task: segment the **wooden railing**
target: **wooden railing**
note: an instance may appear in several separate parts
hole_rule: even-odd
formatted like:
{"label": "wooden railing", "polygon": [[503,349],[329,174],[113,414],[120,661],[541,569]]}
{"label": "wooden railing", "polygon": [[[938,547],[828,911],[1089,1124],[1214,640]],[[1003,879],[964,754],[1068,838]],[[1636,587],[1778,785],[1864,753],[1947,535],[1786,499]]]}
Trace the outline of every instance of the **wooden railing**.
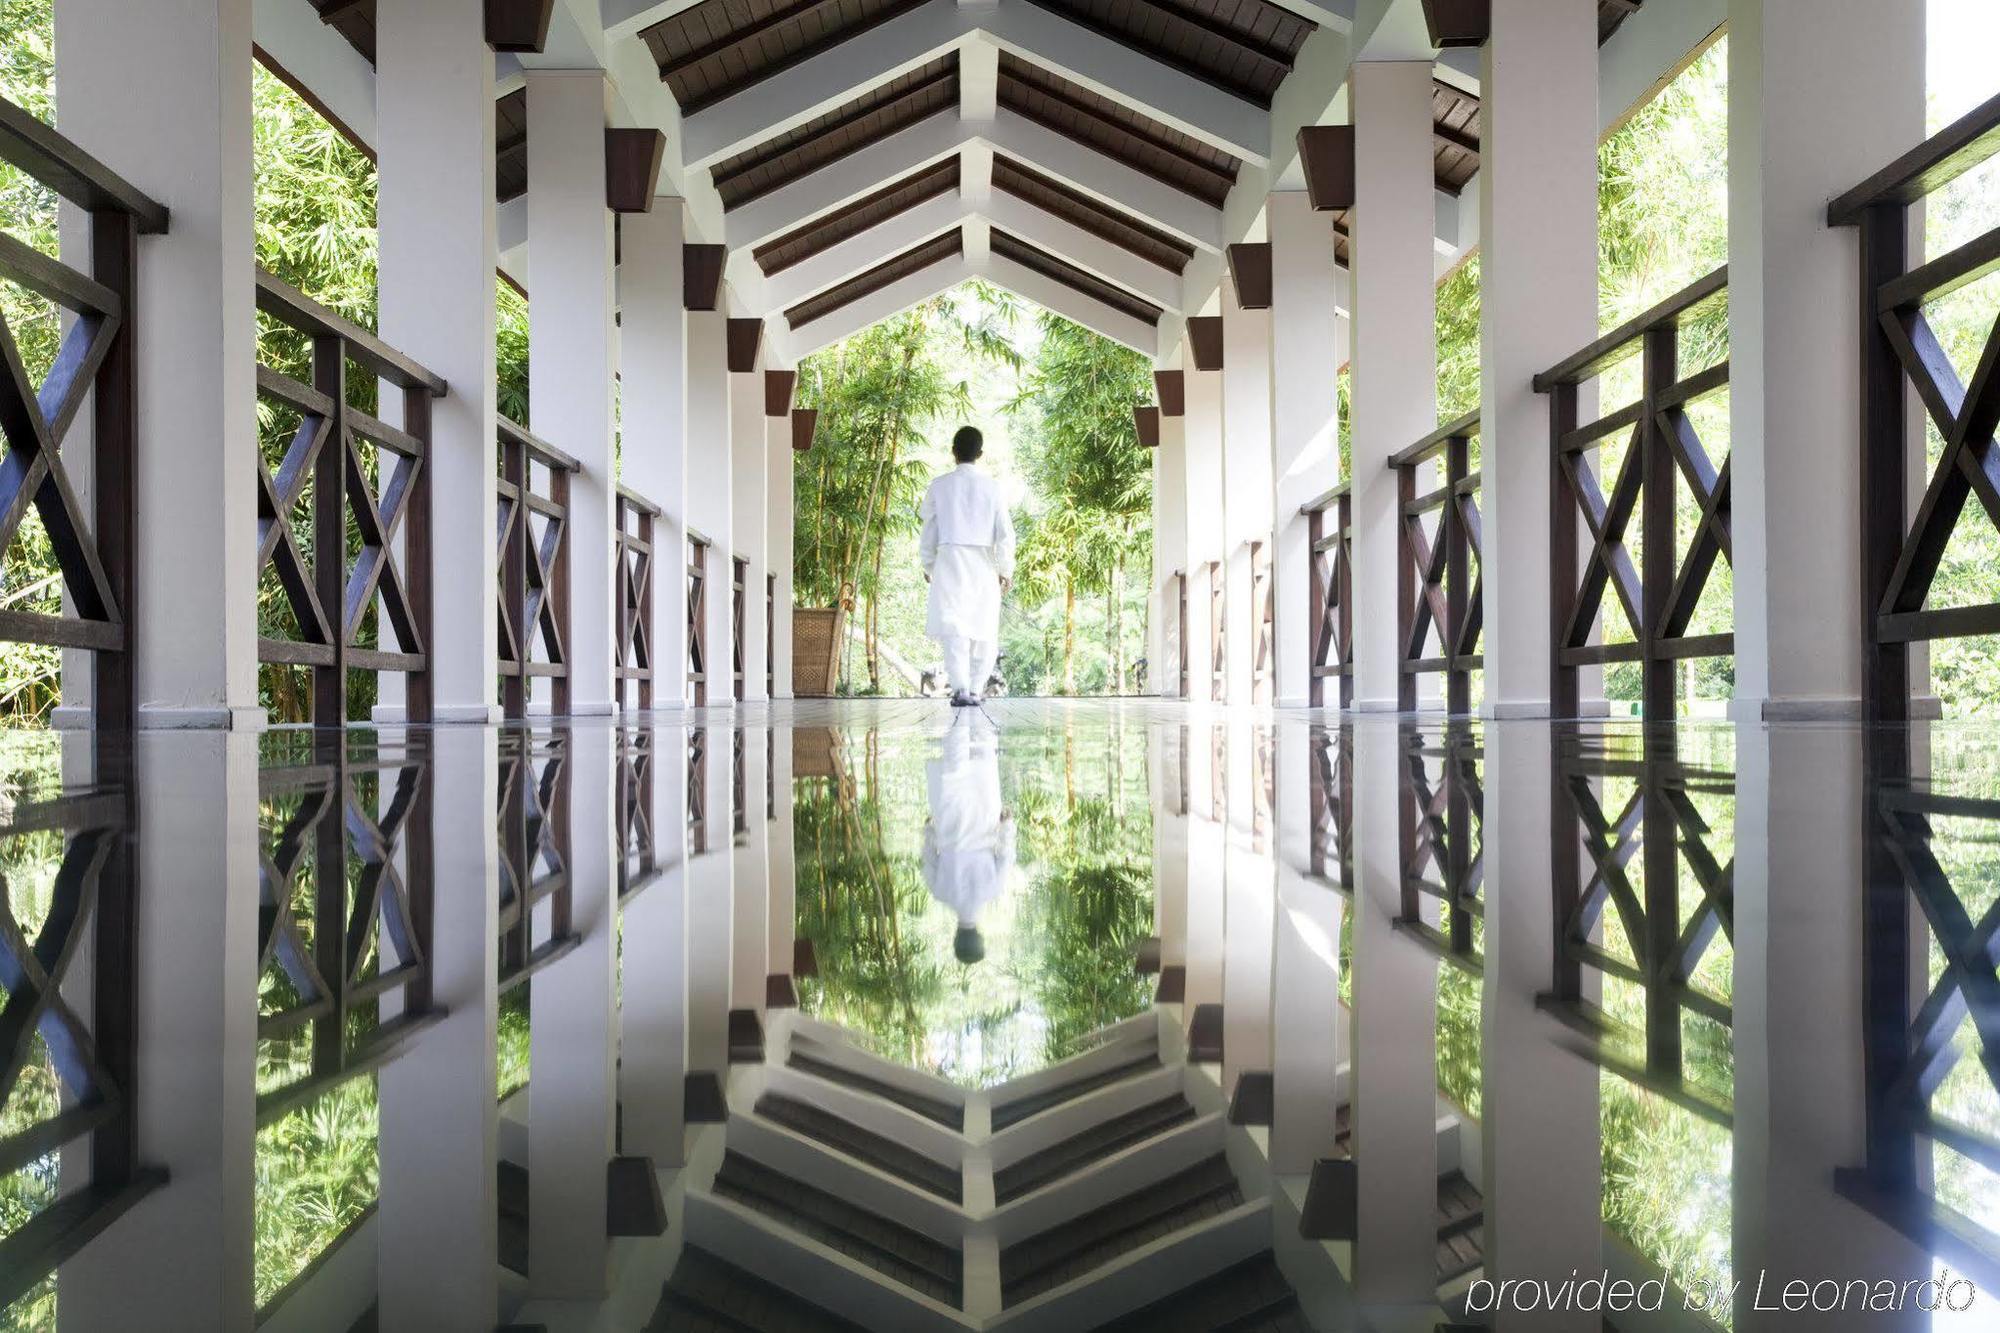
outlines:
{"label": "wooden railing", "polygon": [[[428,646],[431,624],[429,448],[432,400],[446,393],[444,381],[365,330],[259,269],[256,280],[256,307],[280,330],[301,336],[309,349],[310,385],[258,359],[256,388],[280,433],[290,434],[274,466],[262,447],[258,457],[258,578],[273,577],[293,624],[291,633],[260,636],[259,655],[263,663],[311,670],[311,717],[324,726],[346,722],[349,670],[404,672],[407,717],[424,722],[432,716]],[[351,403],[349,363],[366,373],[362,397],[379,381],[401,390],[403,426],[395,427]],[[298,514],[309,484],[313,495],[309,523]]]}
{"label": "wooden railing", "polygon": [[1272,544],[1267,541],[1252,541],[1250,545],[1251,593],[1254,618],[1251,668],[1252,702],[1268,705],[1273,700],[1275,685],[1275,601]]}
{"label": "wooden railing", "polygon": [[[1860,228],[1860,472],[1865,711],[1869,721],[1900,723],[1910,716],[1911,671],[1908,647],[1911,642],[2000,632],[2000,600],[1950,607],[1926,607],[1950,540],[1969,499],[1977,496],[1987,527],[2000,526],[2000,486],[1995,483],[1994,432],[2000,417],[2000,324],[1986,336],[1970,386],[1963,382],[1923,311],[1926,304],[1968,287],[1995,270],[2000,227],[1990,228],[1943,255],[1912,265],[1909,249],[1910,210],[1932,194],[2000,153],[2000,97],[1994,97],[1829,205],[1829,224]],[[1907,487],[1909,389],[1914,386],[1943,445],[1920,501],[1912,508]],[[1991,322],[1996,304],[1989,292],[1979,303]]]}
{"label": "wooden railing", "polygon": [[[0,487],[0,552],[9,553],[4,583],[11,589],[27,584],[10,562],[31,503],[45,531],[62,581],[63,599],[18,600],[0,612],[0,639],[86,650],[95,655],[94,721],[99,728],[128,729],[135,721],[131,607],[135,574],[136,342],[130,312],[137,279],[137,235],[165,233],[169,212],[40,120],[13,104],[0,100],[0,157],[89,215],[89,270],[47,257],[12,235],[0,234],[0,276],[51,302],[71,319],[42,384],[31,383],[15,330],[0,331],[8,346],[8,372],[0,378],[0,408],[6,415],[10,466]],[[86,510],[68,473],[76,455],[62,450],[85,402],[93,406],[88,448],[91,500]]]}
{"label": "wooden railing", "polygon": [[708,699],[708,652],[706,607],[710,543],[706,537],[692,529],[687,529],[687,623],[686,627],[688,702],[697,706],[705,705]]}
{"label": "wooden railing", "polygon": [[[1447,711],[1456,714],[1470,713],[1472,676],[1481,666],[1482,589],[1475,563],[1482,559],[1479,501],[1480,473],[1470,467],[1471,443],[1480,429],[1476,412],[1451,423],[1388,459],[1397,476],[1401,558],[1397,564],[1399,672],[1398,705],[1406,713],[1418,706],[1418,677],[1429,672],[1444,676]],[[1440,485],[1420,492],[1420,473],[1435,458]]]}
{"label": "wooden railing", "polygon": [[[1549,395],[1555,500],[1550,528],[1553,646],[1552,708],[1558,717],[1575,717],[1580,709],[1579,674],[1584,665],[1638,662],[1644,711],[1651,718],[1673,716],[1677,661],[1734,654],[1734,632],[1689,634],[1690,626],[1718,559],[1731,560],[1729,461],[1712,459],[1687,415],[1691,402],[1726,389],[1730,371],[1726,360],[1685,376],[1680,369],[1681,324],[1694,308],[1727,292],[1727,267],[1717,269],[1533,379],[1535,389]],[[1580,386],[1633,355],[1642,357],[1642,389],[1637,401],[1588,423],[1579,423]],[[1630,435],[1608,496],[1589,458],[1607,439],[1629,429]],[[1632,634],[1631,642],[1592,642],[1609,587]],[[1677,473],[1684,479],[1699,515],[1684,555],[1677,540]],[[1644,566],[1635,567],[1626,539],[1637,531]],[[1589,538],[1589,556],[1580,558],[1579,517]]]}
{"label": "wooden railing", "polygon": [[620,905],[656,880],[664,869],[659,858],[653,815],[655,761],[657,750],[655,733],[648,728],[632,728],[619,731],[614,815],[616,821],[618,896]]}
{"label": "wooden railing", "polygon": [[1308,871],[1315,877],[1342,890],[1350,890],[1353,883],[1353,763],[1351,730],[1343,727],[1314,728],[1309,736],[1312,756],[1310,796],[1311,834]]}
{"label": "wooden railing", "polygon": [[777,659],[775,628],[777,611],[776,588],[776,576],[768,573],[765,580],[765,677],[766,699],[773,699],[777,697],[775,682],[776,675],[775,664]]}
{"label": "wooden railing", "polygon": [[1185,570],[1177,570],[1171,577],[1171,604],[1170,611],[1175,641],[1173,656],[1173,667],[1176,673],[1175,697],[1187,700],[1190,683],[1190,666],[1188,632],[1189,611],[1188,600],[1187,574]]}
{"label": "wooden railing", "polygon": [[1222,703],[1227,697],[1226,680],[1226,568],[1224,562],[1212,561],[1208,563],[1209,585],[1209,700]]}
{"label": "wooden railing", "polygon": [[575,948],[580,938],[571,927],[571,850],[569,804],[569,747],[567,734],[509,730],[501,735],[499,827],[498,987],[503,992],[529,979],[533,974]]}
{"label": "wooden railing", "polygon": [[[621,708],[652,709],[655,672],[652,639],[655,535],[661,508],[622,485],[616,490],[614,532],[618,596],[615,650],[616,687]],[[633,683],[635,698],[627,698],[627,682]]]}
{"label": "wooden railing", "polygon": [[1335,704],[1343,709],[1351,705],[1353,686],[1352,500],[1349,483],[1344,481],[1301,507],[1300,513],[1308,518],[1310,562],[1308,621],[1311,648],[1310,671],[1310,702],[1315,708],[1327,705],[1325,683],[1330,677],[1338,682]]}
{"label": "wooden railing", "polygon": [[740,556],[733,556],[731,562],[732,575],[731,592],[732,677],[733,687],[732,697],[739,702],[746,698],[745,666],[747,625],[747,595],[748,561]]}
{"label": "wooden railing", "polygon": [[709,851],[707,809],[707,754],[709,734],[705,727],[692,727],[688,729],[686,786],[687,803],[687,847],[690,855]]}
{"label": "wooden railing", "polygon": [[[1400,909],[1394,924],[1442,959],[1474,973],[1483,969],[1483,958],[1475,938],[1474,922],[1483,917],[1483,755],[1476,735],[1455,724],[1432,736],[1406,726],[1400,738],[1401,780],[1399,786]],[[1424,899],[1436,899],[1438,925],[1431,925]]]}
{"label": "wooden railing", "polygon": [[543,677],[551,680],[552,712],[559,717],[569,713],[570,689],[567,644],[570,628],[569,587],[569,498],[571,477],[581,469],[578,461],[503,416],[498,423],[498,477],[496,482],[499,585],[499,669],[503,712],[513,720],[526,716],[531,678]]}

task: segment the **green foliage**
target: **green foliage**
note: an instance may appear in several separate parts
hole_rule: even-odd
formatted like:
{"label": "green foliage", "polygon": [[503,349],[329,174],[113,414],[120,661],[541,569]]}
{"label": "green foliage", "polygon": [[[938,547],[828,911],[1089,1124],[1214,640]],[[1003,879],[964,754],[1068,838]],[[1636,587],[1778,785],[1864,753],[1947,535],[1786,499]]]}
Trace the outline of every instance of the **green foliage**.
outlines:
{"label": "green foliage", "polygon": [[1480,408],[1480,255],[1475,251],[1466,257],[1437,288],[1436,299],[1437,353],[1437,418],[1440,423],[1452,421]]}

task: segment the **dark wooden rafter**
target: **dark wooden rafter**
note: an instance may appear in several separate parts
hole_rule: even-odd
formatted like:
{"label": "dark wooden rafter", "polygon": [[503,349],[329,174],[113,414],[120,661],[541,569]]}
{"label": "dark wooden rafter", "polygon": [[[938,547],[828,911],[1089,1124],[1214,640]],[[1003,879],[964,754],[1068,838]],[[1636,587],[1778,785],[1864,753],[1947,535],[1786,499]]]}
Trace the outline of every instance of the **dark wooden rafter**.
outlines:
{"label": "dark wooden rafter", "polygon": [[1162,414],[1168,416],[1182,416],[1185,411],[1184,373],[1179,370],[1154,371],[1155,392]]}
{"label": "dark wooden rafter", "polygon": [[1273,285],[1272,248],[1268,242],[1233,243],[1227,247],[1226,255],[1231,284],[1238,306],[1245,310],[1268,310],[1272,305]]}
{"label": "dark wooden rafter", "polygon": [[1490,0],[1423,0],[1423,11],[1431,44],[1443,49],[1484,46],[1490,34],[1491,20]]}
{"label": "dark wooden rafter", "polygon": [[488,45],[496,52],[521,53],[540,53],[545,47],[556,0],[485,0],[485,36]]}
{"label": "dark wooden rafter", "polygon": [[795,408],[790,412],[791,434],[791,446],[794,452],[808,452],[813,446],[818,417],[818,408]]}
{"label": "dark wooden rafter", "polygon": [[924,0],[708,0],[639,33],[657,62],[660,76],[688,115],[778,76],[801,63],[918,7]]}
{"label": "dark wooden rafter", "polygon": [[1093,197],[1006,156],[994,156],[992,186],[1172,272],[1182,273],[1195,254],[1194,247],[1144,222],[1120,208]]}
{"label": "dark wooden rafter", "polygon": [[496,498],[498,557],[498,665],[503,712],[511,719],[526,717],[531,677],[550,679],[555,715],[569,713],[570,565],[569,503],[571,478],[582,470],[577,460],[504,417],[498,424]]}
{"label": "dark wooden rafter", "polygon": [[1097,34],[1232,95],[1267,108],[1280,83],[1289,74],[1299,50],[1317,25],[1265,0],[1147,0],[1143,3],[1122,3],[1118,0],[1031,0],[1041,6]]}
{"label": "dark wooden rafter", "polygon": [[1186,321],[1186,335],[1191,358],[1197,371],[1220,371],[1224,365],[1224,333],[1222,316],[1191,316]]}
{"label": "dark wooden rafter", "polygon": [[956,153],[816,219],[757,247],[752,256],[766,276],[776,274],[934,198],[958,191],[962,159]]}
{"label": "dark wooden rafter", "polygon": [[665,135],[657,129],[613,128],[605,130],[606,206],[615,213],[647,213],[652,209],[666,145]]}
{"label": "dark wooden rafter", "polygon": [[528,187],[527,148],[528,138],[526,89],[521,88],[497,99],[495,107],[496,157],[496,201],[504,203],[523,197]]}
{"label": "dark wooden rafter", "polygon": [[727,250],[725,245],[686,243],[683,247],[683,307],[689,311],[713,312],[718,309]]}
{"label": "dark wooden rafter", "polygon": [[762,345],[764,322],[761,318],[730,317],[726,327],[726,349],[728,370],[733,373],[753,373],[756,369]]}
{"label": "dark wooden rafter", "polygon": [[1043,249],[996,228],[991,233],[992,254],[997,257],[1018,264],[1092,299],[1112,310],[1154,327],[1163,313],[1161,308],[1114,285]]}
{"label": "dark wooden rafter", "polygon": [[784,314],[789,327],[796,329],[934,264],[957,257],[963,253],[963,236],[959,229],[954,230],[902,253],[840,284],[787,309]]}
{"label": "dark wooden rafter", "polygon": [[1139,444],[1146,449],[1158,448],[1160,443],[1160,432],[1161,410],[1156,406],[1140,405],[1133,408],[1136,433]]}
{"label": "dark wooden rafter", "polygon": [[796,388],[797,371],[787,369],[767,369],[764,374],[765,398],[765,413],[767,417],[784,417],[791,412]]}

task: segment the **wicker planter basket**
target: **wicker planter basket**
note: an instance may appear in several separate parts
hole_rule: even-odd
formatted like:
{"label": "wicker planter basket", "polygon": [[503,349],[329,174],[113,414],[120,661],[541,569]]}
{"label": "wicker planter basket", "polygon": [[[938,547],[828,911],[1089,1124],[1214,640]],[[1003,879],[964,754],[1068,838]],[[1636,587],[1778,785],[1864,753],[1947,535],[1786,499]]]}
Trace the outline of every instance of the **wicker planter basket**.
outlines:
{"label": "wicker planter basket", "polygon": [[793,608],[793,694],[798,697],[831,697],[835,691],[841,647],[845,630],[845,606],[830,608]]}

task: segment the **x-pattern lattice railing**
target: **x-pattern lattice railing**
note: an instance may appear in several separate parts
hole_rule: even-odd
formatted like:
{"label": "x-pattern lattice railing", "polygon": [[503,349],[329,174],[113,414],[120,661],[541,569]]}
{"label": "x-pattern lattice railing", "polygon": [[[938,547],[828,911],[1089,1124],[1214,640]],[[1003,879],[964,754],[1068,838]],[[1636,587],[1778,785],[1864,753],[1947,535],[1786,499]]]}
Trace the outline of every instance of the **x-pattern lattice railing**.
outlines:
{"label": "x-pattern lattice railing", "polygon": [[1270,704],[1274,695],[1275,641],[1275,595],[1271,543],[1253,540],[1250,544],[1251,593],[1254,616],[1252,651],[1252,702]]}
{"label": "x-pattern lattice railing", "polygon": [[[1472,442],[1480,430],[1476,412],[1451,423],[1388,459],[1397,476],[1401,558],[1397,564],[1399,671],[1399,708],[1408,712],[1418,706],[1418,676],[1431,672],[1445,677],[1447,710],[1454,714],[1470,713],[1472,676],[1480,669],[1483,596],[1479,567],[1483,561],[1479,505],[1480,473],[1470,466]],[[1433,478],[1420,476],[1435,459]],[[1439,484],[1420,492],[1420,484],[1432,480]]]}
{"label": "x-pattern lattice railing", "polygon": [[[1438,955],[1472,972],[1484,965],[1474,923],[1483,917],[1483,753],[1475,735],[1455,726],[1438,735],[1428,737],[1410,728],[1402,736],[1399,831],[1401,909],[1395,923]],[[1439,926],[1426,920],[1425,898],[1437,900]]]}
{"label": "x-pattern lattice railing", "polygon": [[1169,587],[1169,627],[1174,639],[1168,659],[1176,673],[1174,694],[1176,698],[1187,699],[1190,685],[1190,666],[1188,632],[1189,613],[1187,575],[1186,570],[1177,570],[1171,577]]}
{"label": "x-pattern lattice railing", "polygon": [[[0,100],[0,157],[89,216],[88,261],[51,259],[16,237],[0,233],[0,278],[50,302],[71,319],[39,385],[20,341],[25,333],[0,322],[0,423],[6,438],[5,466],[0,468],[0,552],[16,553],[31,508],[41,523],[62,579],[63,603],[15,595],[0,613],[0,639],[88,650],[95,654],[95,722],[102,727],[130,727],[134,719],[130,602],[134,584],[136,428],[135,340],[129,314],[137,279],[137,235],[165,233],[169,213],[26,110]],[[79,451],[86,452],[93,483],[87,505],[69,479]],[[90,438],[64,453],[73,426],[86,400],[93,404]],[[6,587],[18,585],[10,564]]]}
{"label": "x-pattern lattice railing", "polygon": [[733,741],[731,777],[731,824],[733,845],[742,846],[747,842],[749,827],[747,777],[745,761],[745,728],[732,728]]}
{"label": "x-pattern lattice railing", "polygon": [[[432,893],[431,768],[422,753],[353,752],[336,739],[316,741],[313,762],[267,769],[259,776],[266,828],[260,851],[258,960],[262,985],[257,1034],[279,1063],[303,1072],[258,1094],[257,1123],[264,1126],[395,1057],[414,1035],[443,1016],[432,1004],[429,971]],[[392,994],[401,1000],[396,1018],[379,1022],[377,1005]]]}
{"label": "x-pattern lattice railing", "polygon": [[[323,725],[344,723],[349,670],[404,672],[406,713],[413,722],[430,719],[429,633],[431,620],[429,451],[432,400],[446,393],[444,381],[363,329],[260,270],[256,280],[257,307],[272,324],[256,369],[257,390],[273,428],[289,434],[274,462],[261,445],[258,457],[258,578],[274,578],[290,622],[259,638],[259,660],[271,665],[308,668],[312,674],[312,716]],[[402,393],[402,426],[393,426],[352,402],[374,385],[350,393],[349,363]],[[265,363],[303,339],[311,384]]]}
{"label": "x-pattern lattice railing", "polygon": [[[618,608],[615,667],[621,707],[652,708],[655,671],[652,640],[655,534],[661,514],[659,507],[623,485],[616,491],[614,531]],[[626,682],[633,682],[637,699],[627,700]]]}
{"label": "x-pattern lattice railing", "polygon": [[619,898],[621,904],[655,881],[661,872],[653,816],[655,758],[657,749],[655,732],[642,729],[628,729],[619,731],[615,797],[616,836],[619,853],[617,863]]}
{"label": "x-pattern lattice railing", "polygon": [[747,621],[747,595],[748,561],[740,555],[731,558],[732,577],[731,590],[731,640],[733,671],[732,683],[734,700],[741,701],[745,698],[746,685],[745,672]]}
{"label": "x-pattern lattice railing", "polygon": [[1209,699],[1214,702],[1223,702],[1227,695],[1226,672],[1226,575],[1224,563],[1212,560],[1208,565],[1210,662]]}
{"label": "x-pattern lattice railing", "polygon": [[530,678],[543,676],[551,681],[552,711],[559,716],[569,713],[570,687],[567,646],[569,631],[569,497],[571,476],[580,470],[579,462],[506,418],[498,419],[498,477],[496,487],[499,588],[499,663],[503,709],[509,719],[526,716]]}
{"label": "x-pattern lattice railing", "polygon": [[529,979],[534,973],[573,949],[580,939],[571,928],[569,789],[569,746],[567,734],[518,730],[502,733],[500,759],[498,961],[499,987],[504,991]]}
{"label": "x-pattern lattice railing", "polygon": [[[1688,406],[1727,388],[1730,371],[1726,359],[1687,375],[1680,370],[1682,326],[1696,308],[1727,293],[1727,267],[1713,271],[1534,379],[1535,388],[1551,397],[1551,457],[1557,496],[1550,529],[1554,635],[1553,706],[1558,716],[1576,717],[1580,706],[1580,669],[1591,664],[1638,662],[1646,716],[1673,716],[1676,663],[1687,659],[1731,655],[1734,632],[1689,633],[1718,561],[1731,561],[1730,460],[1715,461],[1695,430]],[[1581,386],[1635,354],[1641,357],[1642,392],[1636,401],[1586,424],[1578,422]],[[1632,637],[1630,642],[1594,642],[1609,589]],[[1594,466],[1605,441],[1630,430],[1608,495]],[[1677,479],[1687,487],[1697,514],[1684,554],[1679,548]],[[1588,553],[1580,557],[1579,519],[1588,538]],[[1634,564],[1632,539],[1640,544],[1640,563]]]}
{"label": "x-pattern lattice railing", "polygon": [[708,733],[706,728],[691,728],[688,732],[686,789],[688,818],[687,834],[689,854],[708,852],[707,823],[707,763]]}
{"label": "x-pattern lattice railing", "polygon": [[1311,785],[1310,789],[1311,837],[1309,870],[1314,876],[1346,891],[1353,883],[1352,840],[1353,799],[1352,734],[1346,727],[1316,728],[1311,733]]}
{"label": "x-pattern lattice railing", "polygon": [[1309,525],[1310,568],[1308,622],[1311,649],[1310,672],[1310,703],[1316,707],[1327,705],[1325,682],[1330,678],[1338,680],[1336,704],[1344,708],[1351,704],[1353,682],[1352,553],[1352,501],[1348,482],[1343,482],[1300,508]]}
{"label": "x-pattern lattice railing", "polygon": [[[1733,943],[1734,860],[1711,850],[1712,843],[1733,838],[1733,831],[1715,828],[1694,798],[1715,796],[1733,800],[1733,775],[1685,763],[1672,753],[1625,756],[1578,737],[1558,755],[1558,796],[1552,818],[1552,880],[1559,938],[1551,991],[1541,997],[1542,1006],[1589,1040],[1592,1057],[1605,1067],[1707,1118],[1726,1124],[1732,1115],[1730,1094],[1689,1075],[1684,1047],[1685,1019],[1691,1015],[1728,1030],[1734,1021],[1729,1003],[1695,981],[1719,934]],[[1644,1000],[1644,1023],[1636,1028],[1585,998],[1584,971],[1639,988]],[[1630,959],[1608,944],[1605,927],[1614,920],[1630,950]]]}
{"label": "x-pattern lattice railing", "polygon": [[707,538],[690,529],[687,534],[687,660],[688,701],[697,706],[705,705],[708,699],[707,586],[710,544]]}

